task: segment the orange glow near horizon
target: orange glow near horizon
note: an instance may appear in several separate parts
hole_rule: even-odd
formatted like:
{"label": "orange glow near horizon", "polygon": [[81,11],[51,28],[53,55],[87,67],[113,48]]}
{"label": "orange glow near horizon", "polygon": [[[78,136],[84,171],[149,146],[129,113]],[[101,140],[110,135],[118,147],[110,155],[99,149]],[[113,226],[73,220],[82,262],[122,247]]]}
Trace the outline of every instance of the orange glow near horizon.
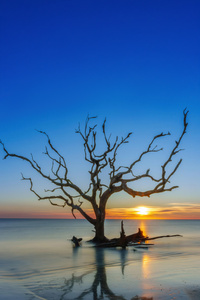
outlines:
{"label": "orange glow near horizon", "polygon": [[149,208],[144,206],[139,206],[141,207],[138,207],[135,209],[136,213],[142,216],[147,215],[151,212],[150,211]]}
{"label": "orange glow near horizon", "polygon": [[[165,206],[140,206],[128,208],[106,208],[106,219],[139,219],[143,220],[148,219],[196,219],[196,220],[200,219],[200,205],[195,203],[172,203]],[[73,217],[70,210],[65,208],[48,206],[37,206],[27,205],[26,207],[14,206],[13,207],[7,206],[2,207],[0,214],[0,218],[34,218],[65,219],[73,219]],[[85,212],[91,217],[95,218],[93,210],[85,208]],[[76,211],[75,214],[78,219],[85,219],[80,213]]]}

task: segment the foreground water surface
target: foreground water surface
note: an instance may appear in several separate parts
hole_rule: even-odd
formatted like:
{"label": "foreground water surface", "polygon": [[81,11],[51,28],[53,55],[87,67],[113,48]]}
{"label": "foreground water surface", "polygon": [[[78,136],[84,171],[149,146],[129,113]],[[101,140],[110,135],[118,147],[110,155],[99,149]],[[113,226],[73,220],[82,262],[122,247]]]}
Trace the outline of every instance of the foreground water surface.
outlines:
{"label": "foreground water surface", "polygon": [[[93,236],[92,227],[84,220],[54,220],[0,219],[0,300],[32,300],[41,299],[45,300],[86,299],[147,299],[151,300],[186,299],[200,300],[200,220],[128,220],[124,221],[125,230],[127,235],[136,232],[139,227],[150,237],[169,234],[180,234],[184,237],[167,238],[155,240],[154,245],[146,249],[140,249],[136,250],[132,247],[126,250],[118,249],[97,249],[87,242]],[[106,220],[106,235],[111,238],[119,236],[120,226],[120,220]],[[84,238],[81,248],[73,248],[70,240],[73,235]]]}

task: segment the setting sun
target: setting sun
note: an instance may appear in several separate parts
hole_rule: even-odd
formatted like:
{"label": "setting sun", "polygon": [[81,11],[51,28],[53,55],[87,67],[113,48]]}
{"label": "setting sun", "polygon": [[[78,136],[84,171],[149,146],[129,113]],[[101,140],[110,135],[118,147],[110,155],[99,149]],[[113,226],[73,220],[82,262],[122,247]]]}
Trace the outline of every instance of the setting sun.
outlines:
{"label": "setting sun", "polygon": [[143,207],[140,207],[136,208],[136,210],[137,214],[142,215],[148,215],[149,213],[149,208],[147,207],[141,206]]}

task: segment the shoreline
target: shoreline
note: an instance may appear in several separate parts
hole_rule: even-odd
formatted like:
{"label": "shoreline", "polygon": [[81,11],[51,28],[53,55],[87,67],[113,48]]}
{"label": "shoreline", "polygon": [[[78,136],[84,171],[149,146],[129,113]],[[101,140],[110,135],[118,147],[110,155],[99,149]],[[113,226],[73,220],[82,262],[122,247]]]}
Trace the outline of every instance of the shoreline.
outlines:
{"label": "shoreline", "polygon": [[[139,290],[135,293],[131,293],[130,290],[124,293],[113,293],[110,289],[110,293],[112,292],[112,296],[117,298],[115,299],[134,300],[174,300],[172,299],[180,300],[200,300],[200,285],[186,285],[173,287],[160,285],[161,286],[149,286],[149,288],[144,290]],[[2,300],[30,300],[28,299],[35,300],[42,299],[49,300],[60,299],[61,294],[60,291],[52,290],[52,287],[47,287],[51,290],[52,296],[48,296],[48,294],[43,295],[40,291],[38,294],[35,286],[32,290],[28,283],[24,285],[17,280],[3,280],[0,284],[1,293],[0,298]],[[93,299],[93,295],[88,294],[87,300]],[[70,297],[68,298],[68,294],[62,299],[74,299]],[[77,295],[85,292],[80,290],[80,292],[76,291]],[[38,291],[42,289],[42,285],[38,286]],[[46,288],[46,284],[44,282],[44,289]],[[109,298],[114,300],[115,298]]]}
{"label": "shoreline", "polygon": [[[0,300],[36,300],[41,299],[50,300],[61,299],[65,300],[78,298],[82,294],[88,293],[82,300],[98,299],[98,297],[94,298],[92,292],[99,294],[102,290],[106,299],[133,300],[145,300],[151,300],[200,300],[200,268],[199,251],[200,243],[199,222],[175,222],[171,221],[167,223],[159,222],[159,226],[153,222],[129,222],[126,227],[128,232],[132,232],[133,228],[143,226],[149,235],[156,236],[170,233],[184,233],[184,238],[165,239],[157,240],[154,246],[147,249],[139,249],[135,251],[131,248],[126,250],[109,248],[105,249],[92,247],[86,241],[91,235],[91,227],[81,222],[70,222],[66,227],[61,221],[36,222],[24,221],[6,222],[0,229],[0,237],[2,244],[0,251],[0,262],[1,266],[0,275]],[[83,237],[82,247],[73,248],[70,239],[72,235]],[[118,222],[112,221],[112,225],[107,227],[109,235],[115,235],[119,230]]]}

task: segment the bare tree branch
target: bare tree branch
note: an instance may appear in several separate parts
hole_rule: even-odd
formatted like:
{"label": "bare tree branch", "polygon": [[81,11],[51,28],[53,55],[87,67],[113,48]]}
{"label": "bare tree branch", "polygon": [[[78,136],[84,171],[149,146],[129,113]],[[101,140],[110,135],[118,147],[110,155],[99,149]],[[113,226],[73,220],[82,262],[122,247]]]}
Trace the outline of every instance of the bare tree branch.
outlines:
{"label": "bare tree branch", "polygon": [[[46,189],[44,197],[34,190],[31,177],[25,178],[22,174],[22,179],[30,181],[30,189],[39,200],[48,200],[52,205],[61,207],[70,206],[72,214],[76,219],[75,211],[79,211],[83,217],[95,226],[97,240],[101,240],[105,239],[103,226],[106,214],[106,204],[111,195],[123,191],[134,197],[149,197],[153,194],[161,193],[174,190],[179,187],[176,185],[169,186],[171,178],[175,174],[182,162],[181,158],[169,171],[168,166],[172,164],[174,156],[183,150],[179,147],[188,125],[187,120],[188,110],[183,110],[183,130],[181,134],[165,162],[161,166],[161,174],[160,178],[156,178],[151,174],[150,169],[141,174],[135,174],[135,166],[140,163],[146,154],[156,153],[163,150],[163,147],[159,148],[155,143],[163,137],[169,136],[171,133],[162,133],[155,135],[148,145],[145,151],[142,152],[137,159],[132,161],[128,166],[117,166],[117,155],[121,146],[129,142],[132,132],[129,132],[126,136],[119,139],[117,135],[111,142],[111,134],[107,134],[106,125],[106,118],[101,127],[103,140],[102,148],[105,149],[100,152],[97,148],[97,124],[90,125],[97,118],[88,116],[85,122],[84,130],[81,130],[80,123],[76,132],[81,136],[83,143],[85,160],[90,164],[89,173],[90,181],[85,192],[68,177],[68,169],[65,158],[53,145],[47,133],[43,131],[37,131],[47,137],[48,145],[45,149],[45,154],[51,165],[50,170],[50,174],[46,173],[31,153],[31,158],[15,154],[9,153],[2,141],[0,143],[3,146],[4,158],[13,157],[26,161],[36,172],[53,185],[52,189]],[[134,189],[128,185],[144,179],[148,179],[152,186],[147,190],[141,191],[134,187]],[[94,213],[94,218],[88,215],[87,210],[83,209],[82,206],[84,199],[90,204]],[[108,183],[103,182],[104,177],[102,175],[103,172],[108,175]]]}

